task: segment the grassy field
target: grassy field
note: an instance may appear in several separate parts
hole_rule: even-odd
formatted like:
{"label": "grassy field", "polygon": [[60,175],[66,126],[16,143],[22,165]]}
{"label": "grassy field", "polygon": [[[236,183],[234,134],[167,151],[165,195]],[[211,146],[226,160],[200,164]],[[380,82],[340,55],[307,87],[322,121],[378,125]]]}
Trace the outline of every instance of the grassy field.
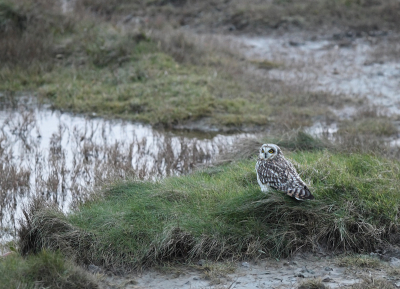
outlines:
{"label": "grassy field", "polygon": [[[238,130],[290,129],[312,125],[314,119],[324,117],[333,121],[337,118],[332,111],[348,105],[354,105],[354,101],[344,95],[334,95],[323,92],[310,92],[304,89],[305,83],[281,83],[265,77],[254,71],[254,61],[244,59],[240,53],[225,43],[225,39],[213,35],[202,36],[192,32],[175,29],[170,19],[156,17],[169,9],[176,18],[182,9],[197,9],[204,4],[178,6],[174,1],[166,5],[153,1],[143,2],[107,1],[82,1],[74,14],[63,14],[47,1],[40,1],[33,6],[31,0],[19,0],[14,3],[0,1],[0,34],[3,40],[0,46],[0,59],[3,65],[0,69],[0,90],[9,94],[31,93],[50,103],[57,109],[92,115],[123,118],[165,127],[194,127],[198,129],[207,129],[211,127],[223,130]],[[122,12],[142,13],[153,20],[124,25],[117,21]],[[347,123],[345,131],[357,130],[359,126],[367,132],[386,125],[385,135],[396,133],[388,124],[372,120],[353,128]],[[341,7],[362,7],[359,9],[379,9],[371,6],[352,3],[348,6],[340,2],[334,4]],[[243,13],[261,9],[255,8],[260,4],[253,3]],[[277,7],[288,7],[287,3],[273,3]],[[277,67],[280,63],[268,62],[268,67]],[[238,7],[240,3],[232,2],[232,7]],[[384,2],[387,7],[393,4]]]}
{"label": "grassy field", "polygon": [[[1,55],[9,55],[4,60],[5,65],[0,69],[0,91],[11,93],[23,91],[31,91],[53,104],[54,108],[81,113],[94,113],[104,116],[117,117],[169,127],[205,119],[205,126],[269,126],[270,101],[277,97],[258,89],[252,89],[243,81],[236,83],[238,78],[227,72],[234,67],[233,73],[239,74],[241,62],[231,55],[223,56],[219,53],[208,50],[200,43],[196,43],[188,35],[170,30],[157,36],[149,30],[130,30],[115,26],[111,23],[101,23],[92,18],[88,18],[77,23],[65,16],[59,15],[66,23],[58,29],[51,30],[41,26],[51,17],[44,14],[45,19],[39,19],[25,25],[38,26],[28,29],[18,27],[19,21],[5,23],[12,28],[4,29],[3,33],[8,46],[0,47]],[[34,54],[23,57],[16,50],[25,45],[37,46]],[[16,19],[17,7],[2,5],[3,14]],[[19,30],[19,38],[9,34],[8,30]],[[28,11],[18,17],[24,20],[31,11]],[[309,111],[297,113],[301,116],[308,115]],[[41,37],[42,42],[36,45],[37,37]]]}

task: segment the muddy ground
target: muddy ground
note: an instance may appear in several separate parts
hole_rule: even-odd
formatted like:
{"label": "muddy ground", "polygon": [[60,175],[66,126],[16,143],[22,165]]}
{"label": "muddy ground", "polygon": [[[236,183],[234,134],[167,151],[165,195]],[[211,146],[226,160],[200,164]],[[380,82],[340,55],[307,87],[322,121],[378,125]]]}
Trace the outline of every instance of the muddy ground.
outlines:
{"label": "muddy ground", "polygon": [[234,41],[240,43],[241,50],[246,58],[272,63],[270,67],[260,67],[261,72],[266,77],[289,83],[301,83],[307,89],[311,91],[324,91],[336,94],[345,94],[359,101],[356,105],[347,107],[335,113],[346,119],[362,105],[369,105],[377,107],[386,114],[399,116],[400,112],[400,60],[396,51],[400,50],[398,42],[400,36],[393,32],[384,31],[367,34],[358,35],[352,31],[342,32],[333,30],[323,34],[313,34],[308,32],[288,33],[280,35],[276,33],[267,37],[248,36],[232,37]]}
{"label": "muddy ground", "polygon": [[[393,272],[400,266],[400,260],[394,257],[389,257],[372,268],[356,266],[342,266],[339,258],[318,254],[298,254],[289,259],[251,262],[239,262],[233,263],[235,273],[225,274],[218,274],[210,278],[201,267],[201,261],[195,266],[177,267],[166,272],[161,269],[148,271],[138,274],[132,274],[121,277],[111,276],[98,272],[97,277],[101,280],[103,288],[135,288],[139,289],[152,288],[181,288],[185,289],[204,288],[244,288],[248,289],[287,288],[296,288],[311,280],[323,284],[328,288],[343,288],[364,282],[374,282],[374,280],[385,280],[400,288],[400,276],[394,276]],[[97,270],[93,266],[92,270]]]}

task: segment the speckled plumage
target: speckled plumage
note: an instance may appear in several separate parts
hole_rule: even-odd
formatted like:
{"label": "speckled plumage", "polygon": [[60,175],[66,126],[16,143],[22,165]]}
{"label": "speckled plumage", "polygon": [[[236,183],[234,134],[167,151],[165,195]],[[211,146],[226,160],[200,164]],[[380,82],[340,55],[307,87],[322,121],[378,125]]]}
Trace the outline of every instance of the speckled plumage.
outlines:
{"label": "speckled plumage", "polygon": [[273,144],[265,144],[261,146],[258,159],[255,167],[257,175],[257,180],[263,192],[267,192],[270,187],[286,193],[286,194],[299,200],[314,199],[314,197],[298,174],[292,163],[286,160],[278,146]]}

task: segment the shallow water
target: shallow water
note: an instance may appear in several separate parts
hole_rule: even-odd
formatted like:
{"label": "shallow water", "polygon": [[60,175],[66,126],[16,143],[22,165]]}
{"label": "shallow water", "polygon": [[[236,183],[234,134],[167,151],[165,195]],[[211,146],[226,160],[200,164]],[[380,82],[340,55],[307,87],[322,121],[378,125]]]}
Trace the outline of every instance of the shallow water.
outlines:
{"label": "shallow water", "polygon": [[196,134],[189,137],[175,135],[171,132],[160,132],[147,125],[117,120],[108,120],[100,118],[91,118],[51,110],[47,105],[41,105],[32,97],[9,98],[0,94],[0,239],[6,240],[14,235],[18,220],[22,215],[23,206],[34,196],[38,195],[55,202],[66,212],[71,206],[84,200],[93,188],[108,182],[127,178],[148,179],[156,179],[171,175],[177,175],[191,171],[195,165],[211,162],[223,149],[228,147],[236,140],[247,135]]}

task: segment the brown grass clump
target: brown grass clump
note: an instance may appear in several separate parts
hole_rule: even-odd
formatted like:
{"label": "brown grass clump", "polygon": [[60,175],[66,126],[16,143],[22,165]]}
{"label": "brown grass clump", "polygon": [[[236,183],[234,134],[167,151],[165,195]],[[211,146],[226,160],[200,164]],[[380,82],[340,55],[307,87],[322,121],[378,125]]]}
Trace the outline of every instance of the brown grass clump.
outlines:
{"label": "brown grass clump", "polygon": [[201,271],[203,276],[206,280],[210,280],[211,284],[209,285],[216,285],[221,283],[221,278],[225,278],[229,274],[233,274],[236,270],[237,266],[235,263],[231,262],[208,262],[203,260],[201,261],[205,261],[200,265],[202,266],[193,266],[197,269]]}
{"label": "brown grass clump", "polygon": [[369,118],[359,119],[351,121],[344,121],[340,123],[340,127],[338,133],[340,135],[361,135],[381,137],[385,137],[392,136],[398,133],[398,129],[393,123],[393,121],[386,117],[382,117],[378,118]]}
{"label": "brown grass clump", "polygon": [[294,131],[290,131],[280,135],[272,133],[261,138],[245,138],[238,141],[232,146],[231,150],[224,151],[218,158],[218,162],[222,163],[236,160],[253,158],[263,143],[271,143],[276,144],[282,148],[291,151],[298,151],[305,150],[303,151],[321,150],[331,148],[331,149],[335,146],[329,140],[315,138],[308,134],[300,130],[296,130]]}
{"label": "brown grass clump", "polygon": [[322,282],[320,278],[316,279],[309,279],[301,282],[301,283],[298,288],[299,289],[326,289],[330,288],[323,283]]}
{"label": "brown grass clump", "polygon": [[356,266],[354,267],[371,268],[379,268],[383,266],[382,262],[378,259],[377,258],[366,255],[355,255],[351,256],[346,256],[338,259],[337,262],[338,266],[345,267],[351,267]]}
{"label": "brown grass clump", "polygon": [[362,283],[352,285],[349,287],[347,288],[354,289],[393,289],[398,288],[395,286],[390,282],[386,280],[382,279],[375,279],[372,277],[370,278],[365,278]]}
{"label": "brown grass clump", "polygon": [[18,230],[18,244],[19,252],[23,255],[39,253],[41,250],[46,249],[53,251],[58,251],[62,252],[64,256],[68,256],[72,260],[79,264],[88,264],[92,260],[91,253],[91,249],[94,244],[94,239],[92,235],[76,228],[66,221],[65,217],[56,206],[46,202],[45,199],[35,198],[24,211],[25,220],[21,221]]}
{"label": "brown grass clump", "polygon": [[251,62],[259,68],[267,70],[278,68],[280,68],[283,64],[278,63],[268,60],[252,60]]}

